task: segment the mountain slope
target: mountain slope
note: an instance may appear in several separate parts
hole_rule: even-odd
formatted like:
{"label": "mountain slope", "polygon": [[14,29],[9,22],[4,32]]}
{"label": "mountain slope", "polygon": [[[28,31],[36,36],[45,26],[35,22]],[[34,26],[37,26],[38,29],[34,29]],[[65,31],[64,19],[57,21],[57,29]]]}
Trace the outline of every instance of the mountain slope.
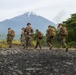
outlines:
{"label": "mountain slope", "polygon": [[34,30],[37,29],[41,30],[43,33],[46,33],[46,28],[47,30],[48,25],[52,25],[55,26],[55,24],[47,19],[38,15],[35,14],[31,12],[28,12],[22,15],[18,16],[17,16],[11,19],[3,20],[5,21],[0,22],[0,33],[3,34],[7,34],[7,30],[9,26],[10,27],[15,30],[16,34],[16,35],[20,35],[21,31],[21,28],[26,27],[26,25],[29,21],[31,24],[31,26]]}

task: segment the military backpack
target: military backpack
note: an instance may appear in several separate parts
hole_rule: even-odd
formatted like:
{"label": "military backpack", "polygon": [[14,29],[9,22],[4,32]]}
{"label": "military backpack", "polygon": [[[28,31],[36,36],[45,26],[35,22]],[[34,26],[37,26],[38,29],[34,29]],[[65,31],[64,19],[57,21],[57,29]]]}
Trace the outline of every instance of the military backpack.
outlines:
{"label": "military backpack", "polygon": [[15,31],[13,30],[12,29],[10,34],[13,38],[15,35]]}
{"label": "military backpack", "polygon": [[41,39],[43,38],[43,36],[42,32],[39,31],[38,34],[38,38]]}
{"label": "military backpack", "polygon": [[64,36],[67,36],[68,34],[67,28],[66,27],[62,27],[60,30],[60,34]]}
{"label": "military backpack", "polygon": [[53,27],[49,29],[50,33],[50,36],[56,36],[56,32],[55,27],[54,29]]}

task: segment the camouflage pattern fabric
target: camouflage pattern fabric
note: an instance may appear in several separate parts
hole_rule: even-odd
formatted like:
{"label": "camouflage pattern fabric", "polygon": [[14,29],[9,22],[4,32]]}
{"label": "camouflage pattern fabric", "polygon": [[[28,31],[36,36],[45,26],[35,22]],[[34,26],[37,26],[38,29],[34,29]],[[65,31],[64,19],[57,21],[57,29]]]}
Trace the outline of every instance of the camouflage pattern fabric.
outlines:
{"label": "camouflage pattern fabric", "polygon": [[38,35],[39,35],[38,32],[37,32],[35,36],[36,43],[35,50],[39,45],[40,50],[41,48],[41,40]]}
{"label": "camouflage pattern fabric", "polygon": [[31,27],[27,27],[25,28],[26,32],[26,48],[28,48],[28,46],[34,47],[33,46],[32,39],[33,29]]}
{"label": "camouflage pattern fabric", "polygon": [[9,46],[9,48],[12,47],[12,43],[13,37],[9,35],[7,37],[7,43]]}
{"label": "camouflage pattern fabric", "polygon": [[67,47],[66,40],[66,36],[58,35],[58,40],[59,44],[58,48],[62,45],[65,47]]}
{"label": "camouflage pattern fabric", "polygon": [[50,33],[49,29],[47,29],[46,37],[46,41],[50,48],[51,49],[53,45],[52,46],[52,41],[54,36],[51,36]]}
{"label": "camouflage pattern fabric", "polygon": [[22,46],[24,46],[25,48],[26,44],[26,37],[23,29],[21,32],[21,38],[20,38]]}

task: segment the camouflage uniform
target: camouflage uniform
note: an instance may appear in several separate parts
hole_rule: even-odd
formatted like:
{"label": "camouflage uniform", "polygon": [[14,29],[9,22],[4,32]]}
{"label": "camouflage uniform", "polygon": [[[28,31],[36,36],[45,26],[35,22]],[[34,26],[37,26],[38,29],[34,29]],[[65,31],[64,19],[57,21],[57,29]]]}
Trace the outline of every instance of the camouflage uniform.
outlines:
{"label": "camouflage uniform", "polygon": [[32,39],[33,29],[30,27],[28,25],[31,25],[29,24],[26,25],[28,26],[25,28],[26,40],[26,47],[27,49],[29,45],[32,46],[33,46]]}
{"label": "camouflage uniform", "polygon": [[22,28],[21,33],[21,39],[20,37],[22,46],[24,46],[25,49],[26,43],[26,38],[24,30],[24,28]]}
{"label": "camouflage uniform", "polygon": [[59,33],[58,37],[59,47],[61,47],[59,46],[63,44],[64,47],[67,47],[66,40],[66,36],[60,35]]}
{"label": "camouflage uniform", "polygon": [[9,34],[11,34],[11,30],[12,29],[8,28],[7,40],[7,42],[9,46],[10,49],[12,47],[12,43],[13,37]]}
{"label": "camouflage uniform", "polygon": [[48,28],[46,32],[46,41],[50,48],[48,49],[51,49],[53,45],[52,46],[52,41],[54,36],[51,36],[50,33],[50,27],[52,26],[48,26]]}
{"label": "camouflage uniform", "polygon": [[[68,47],[66,43],[66,36],[65,35],[61,35],[61,29],[63,26],[60,24],[58,27],[58,41],[59,45],[58,43],[58,49],[62,44],[66,49],[66,51],[68,51]],[[59,26],[61,25],[61,27]]]}
{"label": "camouflage uniform", "polygon": [[36,44],[35,49],[39,46],[41,50],[41,40],[38,36],[38,34],[39,30],[36,30],[36,34],[34,39],[36,40]]}

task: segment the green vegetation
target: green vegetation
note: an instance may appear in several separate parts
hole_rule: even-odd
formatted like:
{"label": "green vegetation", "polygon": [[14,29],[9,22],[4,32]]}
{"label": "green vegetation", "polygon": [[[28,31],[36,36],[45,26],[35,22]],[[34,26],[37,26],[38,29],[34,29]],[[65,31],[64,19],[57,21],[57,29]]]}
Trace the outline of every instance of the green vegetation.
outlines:
{"label": "green vegetation", "polygon": [[[64,20],[62,24],[67,27],[68,32],[68,36],[66,37],[66,41],[69,47],[73,47],[76,43],[76,12],[75,14],[71,14],[71,17],[66,20],[65,22]],[[53,42],[54,47],[57,47],[57,41],[58,43],[57,38],[58,38],[56,34],[56,37],[54,37]]]}
{"label": "green vegetation", "polygon": [[[76,14],[72,14],[70,18],[69,18],[65,21],[63,21],[63,25],[67,27],[69,35],[68,33],[68,35],[66,39],[67,44],[68,42],[69,47],[73,47],[76,43]],[[0,40],[0,48],[7,48],[8,46],[6,40]],[[56,35],[53,40],[53,43],[54,47],[57,47],[58,40],[58,36]],[[15,45],[20,45],[21,44],[20,40],[13,40],[12,44],[13,43]],[[45,46],[46,44],[46,36],[44,36],[44,37],[41,42],[43,43],[41,44]],[[32,38],[33,36],[33,41],[34,47],[36,45],[36,41],[34,40],[35,34],[33,34]],[[54,26],[54,28],[55,28],[55,27]],[[0,34],[0,36],[1,36],[1,35]]]}
{"label": "green vegetation", "polygon": [[6,41],[7,40],[0,40],[0,48],[7,48],[8,47]]}
{"label": "green vegetation", "polygon": [[0,48],[7,48],[9,47],[5,44],[0,44]]}
{"label": "green vegetation", "polygon": [[[6,40],[0,40],[0,48],[8,48],[8,44],[7,44]],[[20,45],[21,44],[20,40],[14,40],[11,42],[15,45]]]}
{"label": "green vegetation", "polygon": [[[69,35],[68,33],[68,35],[66,39],[66,41],[69,47],[73,47],[76,43],[76,14],[72,14],[70,18],[65,21],[63,21],[63,25],[67,27]],[[57,45],[58,41],[58,36],[56,35],[53,40],[53,43],[54,47],[57,47],[58,43]],[[45,43],[45,39],[44,38],[43,43]],[[55,27],[54,26],[54,28],[55,28]]]}
{"label": "green vegetation", "polygon": [[14,40],[13,39],[12,44],[16,45],[20,45],[21,44],[20,40]]}
{"label": "green vegetation", "polygon": [[76,13],[74,14],[73,15],[72,13],[71,18],[67,19],[67,21],[64,21],[63,24],[67,27],[69,35],[67,37],[67,42],[69,46],[73,46],[76,42]]}

